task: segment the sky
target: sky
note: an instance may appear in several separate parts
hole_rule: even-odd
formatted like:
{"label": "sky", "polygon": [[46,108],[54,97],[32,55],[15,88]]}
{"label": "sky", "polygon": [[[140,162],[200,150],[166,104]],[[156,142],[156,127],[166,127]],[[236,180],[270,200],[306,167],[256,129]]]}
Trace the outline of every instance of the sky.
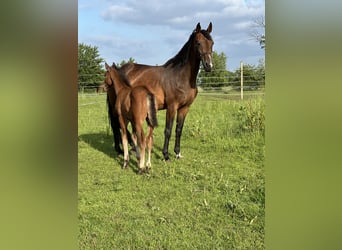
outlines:
{"label": "sky", "polygon": [[197,23],[201,24],[202,29],[206,29],[211,21],[213,25],[212,36],[214,43],[214,51],[219,53],[223,52],[227,57],[227,69],[233,71],[237,69],[242,61],[246,64],[258,65],[260,59],[264,59],[264,49],[261,49],[259,43],[253,40],[250,33],[254,30],[253,25],[254,21],[261,16],[265,16],[265,0],[145,0],[78,0],[78,42],[93,46],[97,46],[101,57],[109,64],[113,62],[119,63],[133,57],[139,64],[162,65],[179,51],[187,41],[192,32],[196,27]]}

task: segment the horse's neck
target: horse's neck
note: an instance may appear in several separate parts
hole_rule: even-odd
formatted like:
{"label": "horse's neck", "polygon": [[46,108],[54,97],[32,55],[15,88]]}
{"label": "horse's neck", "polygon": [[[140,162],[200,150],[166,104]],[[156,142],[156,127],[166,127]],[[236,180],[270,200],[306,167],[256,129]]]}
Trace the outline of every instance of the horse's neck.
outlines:
{"label": "horse's neck", "polygon": [[196,87],[196,83],[197,77],[199,70],[200,65],[200,61],[197,57],[193,50],[190,51],[192,51],[189,56],[188,60],[185,67],[188,71],[189,77],[189,81],[192,88]]}

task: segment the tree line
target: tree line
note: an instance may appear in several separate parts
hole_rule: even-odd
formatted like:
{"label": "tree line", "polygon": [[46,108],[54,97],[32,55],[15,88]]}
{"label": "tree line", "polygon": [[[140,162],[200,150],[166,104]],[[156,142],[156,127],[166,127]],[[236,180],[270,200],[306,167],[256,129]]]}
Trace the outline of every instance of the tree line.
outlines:
{"label": "tree line", "polygon": [[[84,90],[90,88],[96,88],[103,83],[105,71],[103,65],[104,59],[100,57],[98,47],[84,44],[83,42],[78,45],[78,84],[79,90]],[[213,63],[214,67],[212,72],[206,72],[203,70],[201,65],[198,77],[197,84],[205,89],[216,88],[221,88],[227,86],[240,86],[240,69],[236,69],[235,71],[228,71],[226,65],[227,57],[223,52],[219,53],[215,51],[213,53]],[[251,87],[252,89],[256,89],[265,85],[265,64],[263,60],[260,60],[258,65],[245,64],[243,68],[244,85]],[[134,58],[129,58],[128,61],[122,60],[118,65],[120,66],[128,62],[138,63]]]}

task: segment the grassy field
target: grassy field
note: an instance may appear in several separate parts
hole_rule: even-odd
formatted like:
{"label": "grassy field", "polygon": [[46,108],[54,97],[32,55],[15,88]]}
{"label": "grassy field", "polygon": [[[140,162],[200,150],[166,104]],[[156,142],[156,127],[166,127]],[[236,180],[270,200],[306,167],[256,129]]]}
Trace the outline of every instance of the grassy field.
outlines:
{"label": "grassy field", "polygon": [[78,171],[79,249],[264,249],[265,185],[264,159],[265,155],[264,124],[264,99],[259,97],[254,97],[244,101],[231,100],[222,95],[200,93],[191,107],[184,126],[181,144],[182,159],[176,160],[173,152],[175,124],[170,144],[171,162],[164,162],[162,157],[163,135],[165,120],[165,111],[158,111],[159,126],[154,132],[154,146],[152,156],[152,170],[150,174],[137,175],[136,157],[132,154],[128,170],[121,170],[123,157],[115,154],[113,150],[113,141],[106,113],[105,95],[79,95],[78,134]]}

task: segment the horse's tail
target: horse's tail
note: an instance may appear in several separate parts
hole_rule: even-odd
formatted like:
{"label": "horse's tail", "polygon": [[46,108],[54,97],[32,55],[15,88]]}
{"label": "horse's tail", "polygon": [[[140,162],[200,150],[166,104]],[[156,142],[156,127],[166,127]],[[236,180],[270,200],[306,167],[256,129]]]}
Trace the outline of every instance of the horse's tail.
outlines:
{"label": "horse's tail", "polygon": [[[109,99],[109,95],[107,92],[107,104],[108,118],[109,124],[112,128],[113,129],[114,122],[112,109],[113,109]],[[114,131],[113,132],[114,134]]]}
{"label": "horse's tail", "polygon": [[158,126],[157,115],[157,110],[155,96],[151,93],[147,93],[147,108],[148,106],[147,119],[148,125],[154,128],[154,127]]}
{"label": "horse's tail", "polygon": [[[109,97],[110,93],[108,92],[107,92],[107,106],[109,123],[112,129],[114,140],[114,145],[116,152],[121,153],[122,151],[120,148],[121,140],[122,142],[121,138],[120,127],[118,117],[117,115],[114,115],[113,108],[113,103],[111,103],[110,96]],[[111,101],[114,102],[114,100]],[[129,138],[130,140],[130,137]]]}

